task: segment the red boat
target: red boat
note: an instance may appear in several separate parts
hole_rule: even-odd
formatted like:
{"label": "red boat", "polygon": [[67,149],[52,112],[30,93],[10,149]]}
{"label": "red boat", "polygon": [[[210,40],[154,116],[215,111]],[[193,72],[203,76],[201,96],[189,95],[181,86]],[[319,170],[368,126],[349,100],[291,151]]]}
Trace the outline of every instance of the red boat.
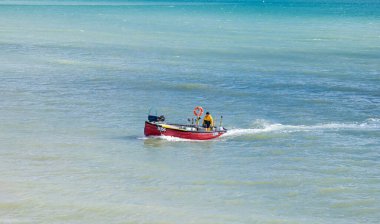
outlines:
{"label": "red boat", "polygon": [[[164,116],[156,116],[148,115],[148,121],[145,122],[145,126],[144,131],[145,136],[168,136],[186,139],[197,140],[208,140],[216,138],[222,135],[227,132],[227,129],[220,127],[213,127],[207,129],[196,124],[169,124],[164,122],[165,119]],[[194,111],[198,119],[202,115],[203,109],[199,107],[201,110],[196,113],[197,106]]]}

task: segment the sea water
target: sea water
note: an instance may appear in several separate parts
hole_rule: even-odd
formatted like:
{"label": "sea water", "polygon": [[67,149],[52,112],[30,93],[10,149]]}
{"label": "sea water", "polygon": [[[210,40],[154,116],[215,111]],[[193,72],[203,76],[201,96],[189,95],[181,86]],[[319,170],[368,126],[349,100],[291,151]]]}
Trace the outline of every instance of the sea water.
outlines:
{"label": "sea water", "polygon": [[[105,1],[91,0],[69,1],[41,0],[32,1],[2,0],[0,4],[0,223],[340,223],[380,223],[380,3],[376,0],[292,0],[238,1]],[[193,108],[198,105],[211,112],[217,124],[221,123],[230,131],[220,139],[202,142],[168,138],[151,139],[143,136],[144,123],[151,108],[151,113],[164,114],[168,122],[185,123],[192,118]]]}

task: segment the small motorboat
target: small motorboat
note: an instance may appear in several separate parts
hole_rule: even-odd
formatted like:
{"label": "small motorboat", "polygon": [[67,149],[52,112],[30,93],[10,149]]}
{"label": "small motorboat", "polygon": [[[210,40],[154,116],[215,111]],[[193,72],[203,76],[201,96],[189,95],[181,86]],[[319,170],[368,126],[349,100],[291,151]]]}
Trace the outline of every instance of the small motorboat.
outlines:
{"label": "small motorboat", "polygon": [[[195,124],[193,119],[191,124],[176,124],[166,123],[163,115],[159,116],[155,115],[148,115],[148,121],[145,121],[145,125],[144,132],[145,136],[168,136],[186,139],[195,140],[208,140],[213,139],[219,137],[227,132],[227,129],[221,126],[221,121],[219,127],[213,126],[215,127],[207,128],[203,127],[198,124],[203,111],[202,107],[197,106],[194,110],[194,114],[196,115]],[[190,119],[187,120],[190,122]]]}

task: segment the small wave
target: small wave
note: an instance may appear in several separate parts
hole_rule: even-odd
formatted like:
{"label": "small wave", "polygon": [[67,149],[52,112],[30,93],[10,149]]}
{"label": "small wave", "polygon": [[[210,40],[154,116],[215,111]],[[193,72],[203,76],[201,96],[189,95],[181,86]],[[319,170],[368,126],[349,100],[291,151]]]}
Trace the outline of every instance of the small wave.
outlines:
{"label": "small wave", "polygon": [[52,61],[58,64],[65,65],[77,65],[81,64],[80,62],[72,60],[60,59]]}
{"label": "small wave", "polygon": [[200,141],[202,140],[197,140],[185,139],[176,137],[168,136],[151,136],[147,137],[141,137],[137,139],[144,140],[148,140],[152,139],[163,140],[171,142],[195,142]]}
{"label": "small wave", "polygon": [[352,123],[331,123],[311,125],[310,126],[304,125],[285,125],[278,123],[270,123],[266,121],[262,120],[258,120],[254,122],[254,128],[245,128],[247,129],[235,128],[229,129],[227,133],[221,137],[235,137],[240,136],[257,134],[271,132],[284,133],[299,132],[303,132],[319,130],[376,130],[380,129],[380,119],[376,118],[370,118],[361,123],[354,122]]}
{"label": "small wave", "polygon": [[206,84],[198,83],[184,83],[182,84],[178,84],[172,85],[174,84],[169,84],[169,88],[171,88],[181,90],[186,90],[190,91],[193,90],[206,90],[211,88]]}
{"label": "small wave", "polygon": [[365,121],[367,123],[373,123],[371,124],[378,123],[380,126],[380,118],[370,118]]}
{"label": "small wave", "polygon": [[138,140],[146,140],[151,138],[145,136],[143,137],[137,137]]}
{"label": "small wave", "polygon": [[193,141],[194,140],[180,138],[176,137],[168,136],[160,136],[157,138],[164,140],[172,142],[180,142],[187,141],[185,142],[189,141]]}

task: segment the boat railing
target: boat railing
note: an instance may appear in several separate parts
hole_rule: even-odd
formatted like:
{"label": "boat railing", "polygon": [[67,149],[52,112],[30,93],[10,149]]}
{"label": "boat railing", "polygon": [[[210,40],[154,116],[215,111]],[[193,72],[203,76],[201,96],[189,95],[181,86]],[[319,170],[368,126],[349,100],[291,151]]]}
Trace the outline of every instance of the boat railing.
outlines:
{"label": "boat railing", "polygon": [[168,125],[176,126],[180,128],[181,129],[186,130],[186,128],[192,128],[196,129],[192,131],[205,132],[211,132],[220,131],[218,127],[217,126],[213,126],[215,127],[211,128],[211,130],[206,130],[208,129],[201,126],[197,125],[199,126],[192,124],[179,124],[171,123]]}

